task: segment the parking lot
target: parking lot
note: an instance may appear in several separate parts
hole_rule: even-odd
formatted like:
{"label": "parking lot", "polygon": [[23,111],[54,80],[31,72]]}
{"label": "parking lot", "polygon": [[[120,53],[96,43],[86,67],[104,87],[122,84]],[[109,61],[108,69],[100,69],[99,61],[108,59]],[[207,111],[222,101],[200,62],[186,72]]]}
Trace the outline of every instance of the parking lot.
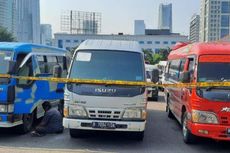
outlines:
{"label": "parking lot", "polygon": [[49,135],[42,137],[31,137],[30,134],[22,135],[13,134],[11,130],[1,130],[0,137],[0,152],[31,152],[32,149],[34,153],[35,152],[79,152],[123,152],[152,153],[150,152],[159,153],[164,153],[168,152],[173,153],[185,153],[183,152],[192,153],[230,153],[230,147],[229,142],[217,142],[212,140],[202,139],[196,144],[192,145],[187,145],[183,143],[180,126],[175,120],[171,120],[167,118],[165,111],[165,104],[161,93],[160,97],[158,102],[154,102],[150,101],[148,105],[148,118],[147,127],[145,135],[143,142],[139,142],[122,133],[94,133],[82,139],[71,139],[68,132],[67,128],[63,134],[55,135]]}

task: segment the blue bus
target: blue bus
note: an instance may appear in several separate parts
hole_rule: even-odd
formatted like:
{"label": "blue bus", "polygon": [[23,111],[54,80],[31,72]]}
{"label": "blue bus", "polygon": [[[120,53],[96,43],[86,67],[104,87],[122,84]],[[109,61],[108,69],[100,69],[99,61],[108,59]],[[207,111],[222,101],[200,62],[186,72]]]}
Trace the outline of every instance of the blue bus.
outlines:
{"label": "blue bus", "polygon": [[[0,127],[16,127],[18,132],[23,133],[30,131],[34,121],[44,115],[44,111],[42,108],[42,103],[47,100],[62,107],[64,102],[64,83],[58,83],[46,81],[39,81],[23,80],[11,78],[0,78]],[[70,59],[69,52],[66,50],[45,46],[33,44],[25,43],[14,43],[0,42],[0,74],[9,74],[13,76],[38,77],[66,77],[69,63]]]}

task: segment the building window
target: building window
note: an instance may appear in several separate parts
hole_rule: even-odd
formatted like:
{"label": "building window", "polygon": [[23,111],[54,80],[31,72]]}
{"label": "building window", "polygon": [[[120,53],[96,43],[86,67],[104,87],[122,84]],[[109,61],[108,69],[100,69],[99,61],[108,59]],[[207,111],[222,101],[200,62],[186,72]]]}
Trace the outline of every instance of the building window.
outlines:
{"label": "building window", "polygon": [[167,45],[168,43],[168,41],[164,41],[163,44]]}
{"label": "building window", "polygon": [[221,38],[222,38],[229,35],[229,29],[221,29]]}
{"label": "building window", "polygon": [[155,44],[160,44],[160,41],[155,41]]}
{"label": "building window", "polygon": [[139,41],[139,44],[144,44],[144,41]]}
{"label": "building window", "polygon": [[172,45],[176,44],[176,41],[172,41],[171,43]]}
{"label": "building window", "polygon": [[84,42],[86,40],[81,40],[81,42]]}
{"label": "building window", "polygon": [[221,13],[230,13],[230,2],[224,1],[222,2],[221,3]]}
{"label": "building window", "polygon": [[63,48],[63,40],[58,40],[58,48]]}
{"label": "building window", "polygon": [[152,41],[147,41],[147,44],[152,44]]}
{"label": "building window", "polygon": [[72,41],[70,40],[66,40],[66,43],[70,43]]}
{"label": "building window", "polygon": [[78,43],[79,41],[78,40],[74,40],[74,43]]}
{"label": "building window", "polygon": [[229,16],[227,15],[222,15],[221,18],[221,27],[229,27]]}

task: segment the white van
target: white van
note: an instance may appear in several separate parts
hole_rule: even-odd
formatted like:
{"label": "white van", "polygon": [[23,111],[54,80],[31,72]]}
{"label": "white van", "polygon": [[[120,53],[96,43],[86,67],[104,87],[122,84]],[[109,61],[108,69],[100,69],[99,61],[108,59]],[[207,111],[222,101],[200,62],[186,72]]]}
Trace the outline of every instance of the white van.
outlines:
{"label": "white van", "polygon": [[[144,132],[146,124],[146,106],[147,108],[146,88],[141,86],[102,85],[84,84],[68,84],[65,90],[65,106],[64,110],[65,116],[63,122],[64,127],[69,128],[71,137],[81,137],[83,133],[90,130],[117,131],[121,131],[134,133],[137,139],[142,140],[144,136]],[[145,75],[144,56],[138,42],[128,41],[100,40],[86,40],[76,50],[71,64],[68,78],[85,79],[108,80],[136,81],[141,82],[146,81]]]}

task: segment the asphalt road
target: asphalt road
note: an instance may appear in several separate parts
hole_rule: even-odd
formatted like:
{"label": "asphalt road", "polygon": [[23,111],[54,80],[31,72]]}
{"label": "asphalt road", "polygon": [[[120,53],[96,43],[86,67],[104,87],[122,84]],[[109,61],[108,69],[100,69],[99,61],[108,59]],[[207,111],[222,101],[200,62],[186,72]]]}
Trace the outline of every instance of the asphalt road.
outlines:
{"label": "asphalt road", "polygon": [[44,137],[37,138],[31,137],[29,134],[25,135],[19,135],[15,134],[10,130],[0,130],[0,152],[20,152],[24,153],[29,152],[56,152],[104,152],[145,153],[230,153],[230,142],[217,142],[212,140],[206,139],[201,139],[194,145],[188,145],[184,144],[182,138],[181,129],[179,125],[175,120],[171,120],[167,118],[165,111],[165,104],[161,96],[158,102],[149,102],[148,106],[149,110],[147,127],[145,135],[143,142],[139,142],[131,139],[128,135],[124,135],[123,133],[99,133],[97,132],[85,138],[81,139],[71,139],[67,129],[63,134],[55,135],[48,135]]}

